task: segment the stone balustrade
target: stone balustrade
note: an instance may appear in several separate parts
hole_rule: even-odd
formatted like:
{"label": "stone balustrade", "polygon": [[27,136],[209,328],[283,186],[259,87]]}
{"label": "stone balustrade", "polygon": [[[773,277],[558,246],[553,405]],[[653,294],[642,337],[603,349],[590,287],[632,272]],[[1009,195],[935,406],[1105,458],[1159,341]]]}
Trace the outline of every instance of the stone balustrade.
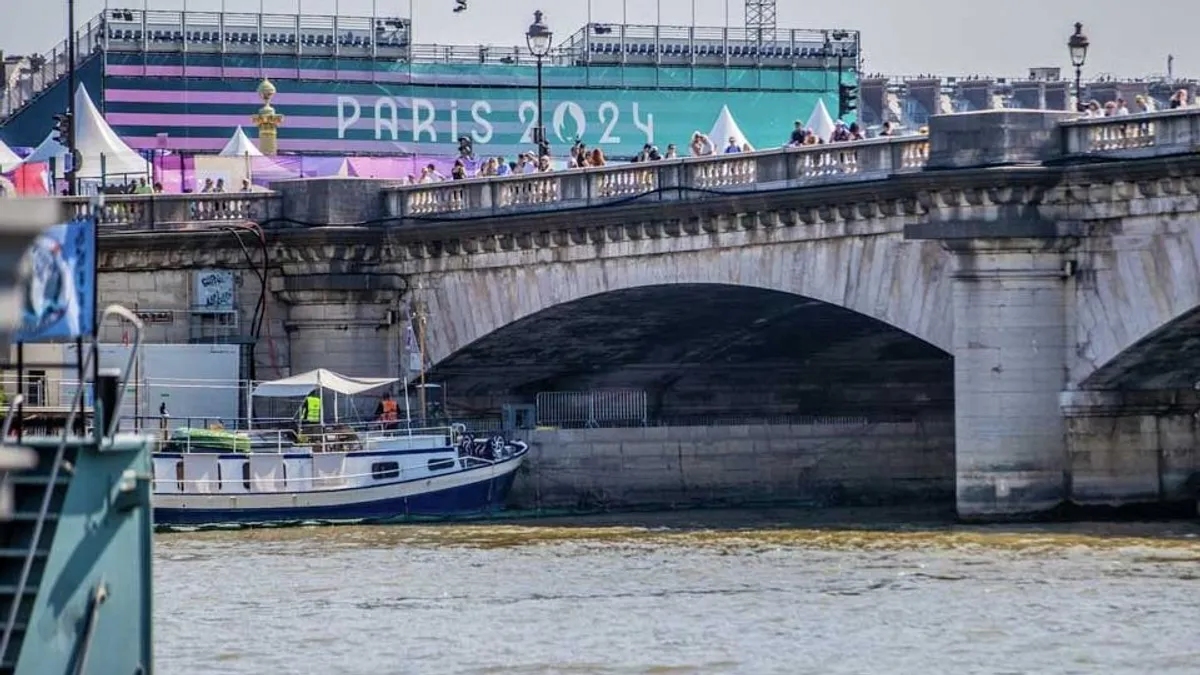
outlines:
{"label": "stone balustrade", "polygon": [[[377,179],[326,179],[287,181],[275,185],[276,192],[168,195],[107,195],[97,211],[100,228],[109,232],[137,230],[166,231],[200,229],[228,222],[265,222],[289,214],[293,224],[348,224],[399,219],[416,221],[468,219],[522,213],[548,213],[560,210],[638,202],[683,202],[708,199],[718,195],[876,181],[931,169],[987,164],[980,155],[1008,142],[1015,124],[1038,111],[991,111],[974,114],[995,116],[996,141],[961,156],[957,146],[972,141],[979,131],[973,127],[957,131],[956,125],[966,119],[958,115],[936,117],[933,159],[929,136],[912,136],[610,166],[404,186]],[[1032,141],[994,158],[998,162],[1087,161],[1098,158],[1133,159],[1200,152],[1200,108],[1106,118],[1057,121],[1043,115],[1029,131]],[[69,215],[91,213],[96,198],[63,198]]]}
{"label": "stone balustrade", "polygon": [[162,231],[200,229],[216,225],[243,222],[260,222],[278,216],[280,208],[278,195],[270,192],[199,194],[104,195],[102,201],[97,197],[79,196],[62,198],[68,218],[95,214],[99,229],[113,231],[140,230]]}
{"label": "stone balustrade", "polygon": [[711,197],[713,193],[778,189],[884,179],[894,175],[922,171],[929,156],[928,137],[914,136],[695,158],[668,160],[492,178],[484,178],[385,188],[388,216],[404,218],[432,218],[544,211],[619,203],[625,200],[683,201]]}
{"label": "stone balustrade", "polygon": [[1107,156],[1115,158],[1136,158],[1171,155],[1200,151],[1200,108],[1193,107],[1153,113],[1101,118],[1090,118],[1061,123],[1064,136],[1064,148],[1067,156]]}

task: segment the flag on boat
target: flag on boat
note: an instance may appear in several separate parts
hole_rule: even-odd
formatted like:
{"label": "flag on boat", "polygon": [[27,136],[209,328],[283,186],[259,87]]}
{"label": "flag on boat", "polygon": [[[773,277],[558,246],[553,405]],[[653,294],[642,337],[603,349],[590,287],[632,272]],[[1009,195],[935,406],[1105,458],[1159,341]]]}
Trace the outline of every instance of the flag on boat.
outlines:
{"label": "flag on boat", "polygon": [[420,373],[422,370],[423,360],[419,344],[417,340],[415,332],[411,323],[406,327],[404,351],[407,361],[407,368],[409,375]]}

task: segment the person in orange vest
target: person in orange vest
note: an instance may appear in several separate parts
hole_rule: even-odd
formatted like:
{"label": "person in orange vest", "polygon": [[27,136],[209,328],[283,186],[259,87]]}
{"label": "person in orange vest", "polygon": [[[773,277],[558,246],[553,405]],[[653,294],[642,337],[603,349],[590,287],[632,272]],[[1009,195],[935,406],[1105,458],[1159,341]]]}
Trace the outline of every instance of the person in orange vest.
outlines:
{"label": "person in orange vest", "polygon": [[397,402],[393,400],[390,393],[384,393],[376,409],[375,413],[378,421],[383,423],[385,428],[394,428],[399,418],[399,410]]}

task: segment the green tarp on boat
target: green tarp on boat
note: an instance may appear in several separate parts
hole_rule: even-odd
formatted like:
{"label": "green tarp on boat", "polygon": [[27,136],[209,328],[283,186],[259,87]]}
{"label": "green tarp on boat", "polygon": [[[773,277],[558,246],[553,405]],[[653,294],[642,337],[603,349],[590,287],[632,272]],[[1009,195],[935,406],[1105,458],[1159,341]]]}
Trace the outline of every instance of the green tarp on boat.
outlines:
{"label": "green tarp on boat", "polygon": [[250,452],[251,444],[248,434],[219,430],[197,429],[178,429],[172,433],[168,445],[171,450],[175,451],[192,452],[209,450],[213,451],[246,453]]}

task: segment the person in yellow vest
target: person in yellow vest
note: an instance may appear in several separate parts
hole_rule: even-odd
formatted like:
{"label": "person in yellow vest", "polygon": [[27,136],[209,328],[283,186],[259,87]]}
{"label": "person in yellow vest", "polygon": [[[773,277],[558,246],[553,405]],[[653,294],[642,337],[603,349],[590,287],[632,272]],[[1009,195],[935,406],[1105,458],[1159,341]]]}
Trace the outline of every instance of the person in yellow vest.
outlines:
{"label": "person in yellow vest", "polygon": [[322,414],[321,410],[322,402],[321,395],[319,390],[314,390],[305,398],[300,410],[300,421],[302,430],[311,430],[320,426],[322,419]]}

